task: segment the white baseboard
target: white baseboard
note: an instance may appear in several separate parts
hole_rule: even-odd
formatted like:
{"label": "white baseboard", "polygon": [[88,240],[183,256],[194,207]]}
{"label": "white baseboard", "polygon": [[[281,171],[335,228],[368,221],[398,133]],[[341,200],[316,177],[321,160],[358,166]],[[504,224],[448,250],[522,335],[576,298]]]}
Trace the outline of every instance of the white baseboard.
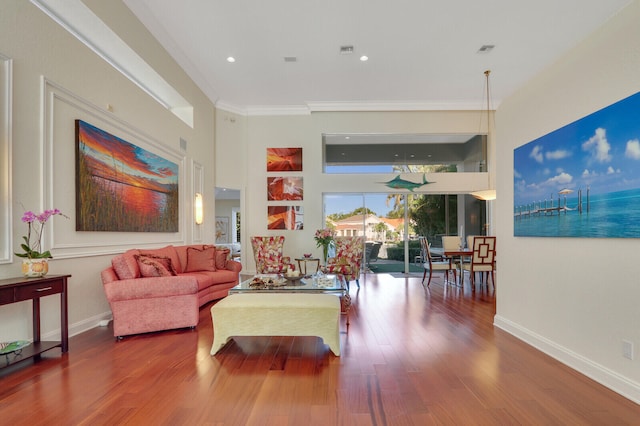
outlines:
{"label": "white baseboard", "polygon": [[[79,334],[90,329],[100,326],[103,321],[107,321],[107,323],[112,320],[112,313],[109,311],[104,313],[94,316],[76,323],[70,324],[69,327],[69,337],[71,337]],[[59,328],[55,330],[44,334],[41,337],[42,340],[59,340],[61,337],[61,333]]]}
{"label": "white baseboard", "polygon": [[494,318],[494,325],[523,341],[564,364],[630,400],[640,405],[640,384],[629,379],[591,360],[521,326],[500,316],[496,315]]}

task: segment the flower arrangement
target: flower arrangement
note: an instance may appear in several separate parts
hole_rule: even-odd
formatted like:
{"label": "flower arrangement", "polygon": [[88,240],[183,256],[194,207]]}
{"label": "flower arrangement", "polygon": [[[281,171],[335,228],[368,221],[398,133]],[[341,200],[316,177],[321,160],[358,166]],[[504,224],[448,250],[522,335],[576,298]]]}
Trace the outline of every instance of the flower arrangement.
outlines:
{"label": "flower arrangement", "polygon": [[320,229],[315,232],[314,238],[316,242],[317,247],[323,247],[323,259],[326,265],[328,254],[328,250],[330,246],[334,243],[335,233],[334,229],[327,228],[323,228],[325,229]]}
{"label": "flower arrangement", "polygon": [[45,224],[52,216],[59,215],[69,218],[56,209],[49,210],[46,210],[40,214],[36,214],[31,211],[25,211],[21,220],[29,225],[27,235],[23,237],[24,243],[20,245],[24,253],[15,253],[15,255],[22,258],[35,259],[45,259],[52,258],[50,251],[40,252],[41,248],[41,241],[43,234]]}

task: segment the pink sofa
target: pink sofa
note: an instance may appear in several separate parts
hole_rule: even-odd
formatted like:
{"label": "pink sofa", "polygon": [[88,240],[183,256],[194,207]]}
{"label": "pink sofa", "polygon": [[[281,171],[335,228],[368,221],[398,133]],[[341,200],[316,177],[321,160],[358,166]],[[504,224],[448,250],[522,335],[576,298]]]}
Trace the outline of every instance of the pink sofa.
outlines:
{"label": "pink sofa", "polygon": [[199,307],[211,301],[227,296],[229,289],[238,283],[241,264],[229,259],[229,249],[203,245],[170,246],[162,248],[145,250],[133,249],[112,258],[112,266],[102,271],[101,276],[106,296],[112,310],[114,336],[120,338],[126,335],[197,326],[199,318]]}

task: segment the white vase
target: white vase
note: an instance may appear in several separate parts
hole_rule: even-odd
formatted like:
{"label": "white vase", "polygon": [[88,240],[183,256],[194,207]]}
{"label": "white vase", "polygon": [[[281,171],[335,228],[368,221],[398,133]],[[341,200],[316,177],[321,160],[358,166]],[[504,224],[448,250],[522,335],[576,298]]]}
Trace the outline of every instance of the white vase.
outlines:
{"label": "white vase", "polygon": [[25,277],[40,277],[45,276],[48,272],[48,259],[31,259],[25,258],[22,262],[22,272]]}

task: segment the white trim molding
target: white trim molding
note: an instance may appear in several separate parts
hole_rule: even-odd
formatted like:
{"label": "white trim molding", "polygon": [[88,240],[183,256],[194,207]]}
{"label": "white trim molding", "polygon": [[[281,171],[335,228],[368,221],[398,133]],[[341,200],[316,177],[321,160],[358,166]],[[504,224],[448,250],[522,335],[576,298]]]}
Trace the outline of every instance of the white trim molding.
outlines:
{"label": "white trim molding", "polygon": [[521,326],[520,325],[500,316],[496,315],[494,318],[494,325],[546,354],[571,368],[579,372],[636,403],[640,405],[640,384],[632,381],[625,377],[579,354]]}
{"label": "white trim molding", "polygon": [[13,92],[13,64],[12,59],[0,53],[0,264],[11,263],[13,259],[12,250],[13,241],[12,210],[12,118]]}
{"label": "white trim molding", "polygon": [[[41,117],[43,164],[43,205],[49,208],[65,205],[75,206],[75,167],[69,167],[69,160],[75,157],[75,120],[80,119],[98,127],[177,164],[179,168],[179,190],[181,207],[186,203],[192,203],[192,197],[187,195],[189,187],[185,170],[186,159],[184,155],[106,110],[101,108],[42,76],[41,81]],[[48,229],[43,242],[57,259],[114,254],[133,248],[144,248],[170,244],[181,245],[186,243],[187,215],[181,212],[192,210],[180,208],[179,231],[174,233],[164,233],[144,232],[134,233],[135,239],[130,232],[75,232],[75,211],[63,211],[71,220],[56,219]]]}

